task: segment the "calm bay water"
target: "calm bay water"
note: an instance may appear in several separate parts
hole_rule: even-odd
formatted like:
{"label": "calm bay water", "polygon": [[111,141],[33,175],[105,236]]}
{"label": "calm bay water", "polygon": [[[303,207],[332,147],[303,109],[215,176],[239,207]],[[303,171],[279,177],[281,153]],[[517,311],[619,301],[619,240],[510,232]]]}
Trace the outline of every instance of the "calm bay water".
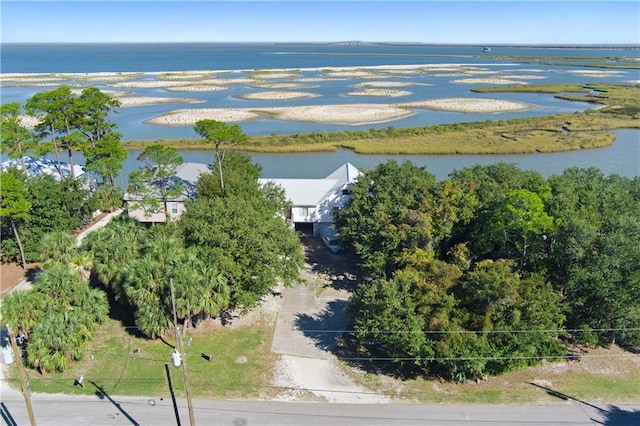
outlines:
{"label": "calm bay water", "polygon": [[[301,77],[320,77],[322,67],[370,67],[384,65],[459,64],[477,67],[504,75],[515,73],[540,76],[530,83],[621,83],[640,80],[639,70],[624,70],[598,77],[583,71],[594,70],[569,61],[559,66],[492,58],[488,55],[527,57],[537,56],[610,58],[615,57],[640,57],[640,48],[569,48],[492,46],[490,54],[482,53],[482,46],[294,44],[220,44],[194,43],[190,44],[2,44],[0,51],[0,72],[5,73],[44,73],[151,72],[195,70],[226,70],[301,69]],[[487,164],[501,161],[518,164],[521,168],[536,170],[547,176],[572,166],[600,168],[603,172],[632,176],[640,176],[640,132],[636,130],[620,130],[613,147],[564,153],[499,156],[380,156],[358,155],[348,151],[333,153],[253,155],[254,160],[262,166],[265,177],[324,177],[347,160],[364,170],[388,159],[410,160],[426,167],[440,179],[453,170],[478,163]],[[446,97],[489,97],[527,102],[537,107],[528,111],[498,114],[470,114],[416,110],[412,116],[391,122],[360,126],[300,123],[263,119],[239,123],[245,133],[253,135],[352,130],[387,127],[414,127],[434,124],[505,119],[585,110],[590,104],[562,101],[550,95],[514,93],[491,95],[471,93],[469,89],[482,85],[454,84],[451,80],[424,75],[385,75],[385,80],[412,81],[411,94],[399,100],[386,98],[365,99],[370,103],[394,103]],[[303,90],[318,93],[320,98],[291,101],[250,101],[236,97],[241,93],[266,90],[245,86],[235,86],[224,92],[190,93],[173,93],[158,89],[133,89],[134,95],[199,98],[201,104],[173,104],[123,108],[113,118],[125,139],[189,138],[197,136],[191,126],[168,127],[145,124],[146,119],[177,108],[212,108],[290,106],[322,103],[326,104],[355,103],[361,100],[344,95],[345,90],[363,80],[354,79],[346,82],[331,82]],[[22,103],[39,91],[49,90],[53,87],[4,87],[0,89],[2,103],[14,101]],[[180,153],[187,161],[210,162],[211,152],[185,151]],[[123,175],[138,167],[135,152],[130,154]],[[95,87],[113,90],[106,83]]]}
{"label": "calm bay water", "polygon": [[492,46],[490,53],[482,54],[483,46],[399,44],[349,44],[239,43],[165,43],[161,44],[145,43],[45,44],[18,43],[14,44],[3,44],[0,53],[0,72],[5,73],[114,72],[140,71],[147,72],[193,70],[230,70],[280,68],[298,68],[418,64],[427,63],[490,63],[494,60],[483,58],[488,55],[513,56],[584,57],[638,57],[638,46],[628,46],[616,48],[567,48],[532,46]]}

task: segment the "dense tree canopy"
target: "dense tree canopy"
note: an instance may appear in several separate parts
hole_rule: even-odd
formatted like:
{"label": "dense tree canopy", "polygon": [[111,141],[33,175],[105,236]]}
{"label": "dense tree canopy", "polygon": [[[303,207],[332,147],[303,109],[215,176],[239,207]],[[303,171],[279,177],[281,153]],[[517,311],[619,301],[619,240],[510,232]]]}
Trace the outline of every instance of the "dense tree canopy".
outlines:
{"label": "dense tree canopy", "polygon": [[360,284],[349,308],[354,320],[354,334],[364,351],[388,356],[400,363],[413,362],[433,373],[459,380],[499,373],[545,359],[564,355],[569,341],[598,343],[619,342],[629,346],[640,345],[640,180],[604,175],[596,169],[568,169],[564,174],[546,179],[534,172],[525,172],[507,164],[476,166],[452,173],[450,178],[437,183],[425,169],[391,161],[365,173],[352,188],[352,200],[338,216],[337,225],[344,243],[352,244],[364,267],[378,279]]}
{"label": "dense tree canopy", "polygon": [[46,234],[43,240],[42,251],[44,255],[43,271],[38,274],[32,289],[11,292],[3,298],[2,309],[2,319],[25,336],[26,358],[28,365],[39,369],[42,373],[50,371],[63,371],[68,368],[71,362],[83,358],[88,344],[101,323],[107,318],[109,306],[105,292],[90,286],[88,280],[88,274],[83,273],[83,267],[90,267],[90,262],[79,262],[83,255],[77,252],[74,239],[71,235],[63,233]]}
{"label": "dense tree canopy", "polygon": [[216,265],[227,279],[231,288],[232,305],[249,307],[280,282],[288,286],[298,279],[303,260],[298,237],[277,214],[283,195],[272,188],[266,191],[258,184],[259,171],[246,154],[229,153],[223,167],[227,182],[223,191],[219,180],[214,174],[204,174],[200,179],[197,199],[189,204],[187,210],[179,222],[187,247],[197,246],[205,262]]}
{"label": "dense tree canopy", "polygon": [[196,248],[185,248],[174,224],[170,223],[146,229],[135,220],[121,216],[106,227],[90,234],[84,241],[84,247],[92,253],[94,258],[94,268],[99,278],[113,293],[116,301],[133,310],[136,324],[141,332],[150,337],[161,335],[171,328],[173,318],[170,285],[174,285],[176,301],[176,313],[185,327],[198,317],[214,316],[229,305],[229,290],[226,279],[214,264],[203,261]]}

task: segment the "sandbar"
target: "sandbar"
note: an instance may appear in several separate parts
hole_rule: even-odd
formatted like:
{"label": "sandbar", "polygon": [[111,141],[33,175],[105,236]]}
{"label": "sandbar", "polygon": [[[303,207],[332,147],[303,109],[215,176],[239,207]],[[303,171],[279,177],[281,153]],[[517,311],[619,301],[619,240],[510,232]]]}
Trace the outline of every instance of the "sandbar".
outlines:
{"label": "sandbar", "polygon": [[403,87],[415,85],[419,85],[430,86],[431,84],[415,82],[408,82],[386,81],[374,81],[370,82],[364,82],[355,84],[354,87],[358,88],[381,87]]}
{"label": "sandbar", "polygon": [[115,97],[121,103],[121,107],[132,107],[152,105],[160,104],[173,103],[201,103],[205,101],[195,99],[183,98],[159,97],[148,97],[138,96],[130,97],[124,96],[126,97]]}
{"label": "sandbar", "polygon": [[465,78],[453,80],[453,83],[472,84],[485,84],[500,85],[523,84],[528,84],[523,82],[510,79],[498,78]]}
{"label": "sandbar", "polygon": [[212,92],[228,90],[230,89],[228,87],[209,84],[189,84],[187,85],[165,87],[164,90],[174,92]]}
{"label": "sandbar", "polygon": [[223,122],[237,122],[250,120],[258,117],[260,115],[247,109],[217,108],[202,108],[198,109],[191,109],[175,110],[165,114],[146,120],[145,123],[174,126],[194,125],[198,121],[205,119],[210,119]]}
{"label": "sandbar", "polygon": [[306,99],[316,97],[320,95],[308,92],[280,91],[264,91],[266,92],[248,93],[236,96],[237,97],[242,99],[255,100],[285,100]]}
{"label": "sandbar", "polygon": [[391,105],[381,104],[345,104],[343,105],[321,105],[274,108],[270,108],[266,111],[277,114],[275,118],[280,120],[353,125],[360,125],[378,123],[390,121],[409,116],[415,113],[407,109]]}
{"label": "sandbar", "polygon": [[412,94],[411,92],[402,90],[391,89],[379,88],[365,88],[354,91],[345,93],[349,96],[365,96],[398,97],[404,96]]}
{"label": "sandbar", "polygon": [[260,117],[260,113],[267,115],[272,119],[288,121],[294,121],[335,124],[359,125],[385,122],[415,114],[407,108],[385,104],[347,104],[345,105],[321,105],[286,107],[276,107],[262,108],[258,110],[242,108],[212,108],[176,110],[166,114],[147,120],[147,123],[163,125],[192,125],[203,119],[212,119],[225,122],[235,122],[251,120]]}
{"label": "sandbar", "polygon": [[470,113],[493,113],[519,111],[535,108],[533,105],[522,102],[511,101],[495,99],[467,98],[444,98],[414,102],[407,104],[403,104],[403,106],[413,108],[423,108],[435,110]]}

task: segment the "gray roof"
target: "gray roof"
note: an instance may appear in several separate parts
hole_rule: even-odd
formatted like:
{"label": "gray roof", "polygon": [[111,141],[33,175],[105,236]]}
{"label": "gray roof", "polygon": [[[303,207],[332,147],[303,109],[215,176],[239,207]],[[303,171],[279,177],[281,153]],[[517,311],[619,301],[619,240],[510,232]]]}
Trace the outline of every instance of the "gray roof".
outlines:
{"label": "gray roof", "polygon": [[[183,201],[187,199],[194,199],[196,194],[197,184],[199,178],[201,174],[210,172],[209,166],[205,164],[192,162],[187,162],[177,166],[175,176],[168,180],[167,185],[168,188],[178,185],[182,185],[184,189],[183,193],[177,197],[173,197],[170,201]],[[123,196],[125,200],[140,200],[141,196],[136,193],[127,193]]]}

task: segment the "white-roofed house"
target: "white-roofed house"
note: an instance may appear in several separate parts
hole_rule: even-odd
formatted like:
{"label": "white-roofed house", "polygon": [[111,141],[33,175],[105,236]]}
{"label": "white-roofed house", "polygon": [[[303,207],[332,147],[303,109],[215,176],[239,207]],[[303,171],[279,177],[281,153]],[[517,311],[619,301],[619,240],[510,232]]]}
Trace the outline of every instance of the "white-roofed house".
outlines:
{"label": "white-roofed house", "polygon": [[264,178],[260,179],[261,183],[271,182],[283,188],[286,197],[292,204],[289,220],[290,226],[304,233],[315,237],[332,236],[337,232],[333,226],[335,213],[345,205],[349,198],[349,187],[362,173],[350,163],[346,163],[325,178],[313,179]]}
{"label": "white-roofed house", "polygon": [[125,207],[128,215],[142,223],[162,223],[167,221],[167,216],[172,220],[177,220],[186,209],[186,202],[195,198],[196,192],[197,182],[201,174],[206,173],[210,173],[211,169],[208,165],[200,163],[187,162],[177,166],[175,175],[168,183],[169,186],[181,185],[184,190],[179,194],[168,198],[159,209],[155,209],[142,205],[143,195],[133,192],[128,192],[124,194]]}
{"label": "white-roofed house", "polygon": [[[60,175],[57,162],[51,158],[41,157],[36,158],[28,156],[18,157],[19,158],[8,159],[0,163],[0,170],[5,171],[10,168],[16,168],[22,171],[24,166],[27,177],[36,177],[44,175],[49,175],[59,181]],[[74,164],[73,169],[73,175],[77,179],[83,179],[85,171],[81,165]],[[70,163],[60,162],[60,168],[64,176],[68,178],[72,176]]]}

